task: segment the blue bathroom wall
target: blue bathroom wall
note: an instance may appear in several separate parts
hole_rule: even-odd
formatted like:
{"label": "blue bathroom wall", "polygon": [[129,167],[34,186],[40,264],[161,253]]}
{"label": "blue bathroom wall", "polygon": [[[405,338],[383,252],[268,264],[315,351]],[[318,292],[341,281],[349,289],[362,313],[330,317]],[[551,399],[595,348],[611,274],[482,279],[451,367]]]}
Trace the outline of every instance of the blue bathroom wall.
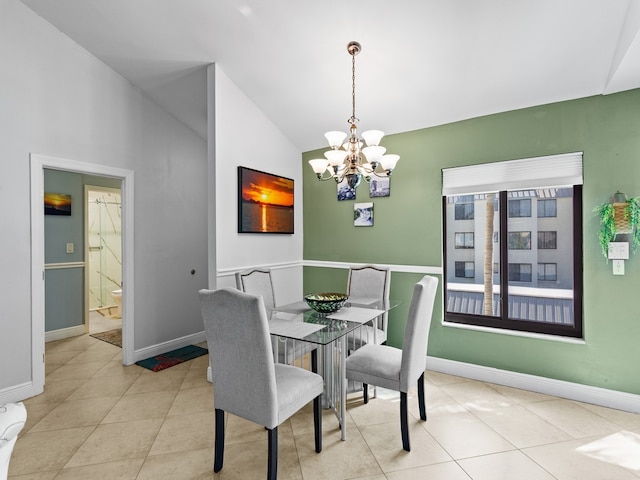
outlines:
{"label": "blue bathroom wall", "polygon": [[[71,216],[44,215],[45,249],[45,332],[82,325],[84,321],[84,264],[69,268],[59,268],[51,264],[65,264],[84,261],[84,196],[82,175],[75,173],[44,169],[44,193],[58,193],[71,195]],[[73,253],[67,253],[67,243],[73,243]]]}

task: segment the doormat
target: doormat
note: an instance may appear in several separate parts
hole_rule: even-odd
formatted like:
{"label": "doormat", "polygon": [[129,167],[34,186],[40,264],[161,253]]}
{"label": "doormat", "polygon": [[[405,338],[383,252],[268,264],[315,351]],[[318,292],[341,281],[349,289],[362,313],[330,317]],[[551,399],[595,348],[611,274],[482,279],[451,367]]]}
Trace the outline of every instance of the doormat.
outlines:
{"label": "doormat", "polygon": [[208,349],[193,345],[189,345],[163,354],[158,355],[136,362],[136,364],[155,372],[160,371],[206,354],[208,353]]}
{"label": "doormat", "polygon": [[122,348],[122,329],[120,328],[115,329],[103,332],[92,334],[90,336],[95,338],[106,342],[116,346]]}

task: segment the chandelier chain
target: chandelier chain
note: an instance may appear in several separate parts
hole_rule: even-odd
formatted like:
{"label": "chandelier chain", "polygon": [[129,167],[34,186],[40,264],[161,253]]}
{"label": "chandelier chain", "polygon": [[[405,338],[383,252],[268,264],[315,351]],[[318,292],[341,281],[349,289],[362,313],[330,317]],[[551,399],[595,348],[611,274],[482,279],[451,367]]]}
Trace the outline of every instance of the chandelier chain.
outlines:
{"label": "chandelier chain", "polygon": [[352,113],[351,122],[352,124],[356,122],[355,111],[356,110],[355,103],[355,53],[352,53]]}

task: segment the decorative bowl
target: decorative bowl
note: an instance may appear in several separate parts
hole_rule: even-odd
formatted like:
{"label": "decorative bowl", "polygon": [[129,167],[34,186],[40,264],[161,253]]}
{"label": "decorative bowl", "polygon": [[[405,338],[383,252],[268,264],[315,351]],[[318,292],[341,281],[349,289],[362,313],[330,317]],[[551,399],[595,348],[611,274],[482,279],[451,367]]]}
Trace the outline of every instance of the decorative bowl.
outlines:
{"label": "decorative bowl", "polygon": [[348,298],[347,294],[327,292],[329,293],[318,293],[305,295],[304,298],[309,307],[318,312],[323,314],[334,313],[342,307]]}

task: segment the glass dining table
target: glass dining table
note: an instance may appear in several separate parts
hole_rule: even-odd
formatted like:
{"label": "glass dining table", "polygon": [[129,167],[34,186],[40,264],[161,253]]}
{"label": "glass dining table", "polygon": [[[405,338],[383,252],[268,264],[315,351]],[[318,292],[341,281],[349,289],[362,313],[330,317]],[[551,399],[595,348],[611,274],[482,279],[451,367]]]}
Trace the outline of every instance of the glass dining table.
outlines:
{"label": "glass dining table", "polygon": [[[274,342],[277,348],[300,350],[298,342],[303,342],[310,352],[311,370],[323,376],[325,385],[323,397],[323,407],[332,409],[338,420],[341,431],[341,439],[346,441],[346,407],[347,385],[346,374],[347,338],[350,334],[357,338],[365,324],[373,322],[384,314],[386,310],[374,299],[362,299],[348,301],[342,309],[330,314],[321,314],[309,308],[305,302],[298,302],[274,308],[269,314],[269,326],[271,335],[278,337],[279,341]],[[318,362],[318,352],[320,356],[320,366]],[[273,355],[278,358],[277,350]],[[287,351],[283,357],[287,358]]]}

